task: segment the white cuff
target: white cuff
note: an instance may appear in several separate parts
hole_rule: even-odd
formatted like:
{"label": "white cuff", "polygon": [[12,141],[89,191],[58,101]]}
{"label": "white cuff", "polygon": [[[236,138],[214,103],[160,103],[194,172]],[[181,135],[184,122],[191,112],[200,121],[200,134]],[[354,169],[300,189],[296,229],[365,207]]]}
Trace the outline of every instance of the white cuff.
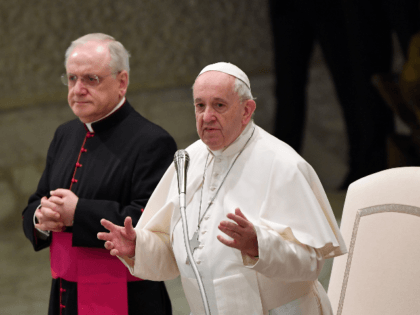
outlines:
{"label": "white cuff", "polygon": [[44,231],[39,229],[34,225],[38,223],[37,220],[36,216],[35,213],[36,215],[36,210],[40,209],[41,207],[41,203],[36,209],[34,213],[33,219],[33,223],[36,230],[42,234],[43,236],[48,237],[50,236],[50,231]]}
{"label": "white cuff", "polygon": [[242,256],[243,263],[245,267],[251,268],[255,266],[258,262],[259,261],[259,257],[252,257],[247,255],[241,254]]}

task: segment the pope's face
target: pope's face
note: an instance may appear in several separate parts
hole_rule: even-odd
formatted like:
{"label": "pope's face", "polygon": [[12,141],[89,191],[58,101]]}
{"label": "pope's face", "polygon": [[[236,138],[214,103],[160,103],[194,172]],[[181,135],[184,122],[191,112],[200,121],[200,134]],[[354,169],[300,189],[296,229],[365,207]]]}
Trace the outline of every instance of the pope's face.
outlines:
{"label": "pope's face", "polygon": [[234,90],[234,86],[235,78],[225,73],[214,71],[208,71],[199,76],[196,80],[193,89],[193,94],[195,109],[197,131],[202,141],[212,150],[218,150],[228,147],[240,135],[249,121],[255,108],[249,105],[250,102],[255,106],[255,102],[251,100],[241,103],[238,95]]}
{"label": "pope's face", "polygon": [[[81,121],[85,123],[95,121],[107,115],[119,102],[125,94],[127,87],[128,75],[126,71],[122,71],[115,75],[112,75],[112,71],[109,65],[111,60],[110,54],[106,44],[102,42],[91,41],[82,45],[76,46],[71,53],[67,61],[66,67],[67,75],[74,75],[77,80],[68,84],[68,102],[75,115],[79,117]],[[92,86],[88,82],[84,82],[79,78],[87,78],[87,75],[96,75],[99,79],[99,84]]]}

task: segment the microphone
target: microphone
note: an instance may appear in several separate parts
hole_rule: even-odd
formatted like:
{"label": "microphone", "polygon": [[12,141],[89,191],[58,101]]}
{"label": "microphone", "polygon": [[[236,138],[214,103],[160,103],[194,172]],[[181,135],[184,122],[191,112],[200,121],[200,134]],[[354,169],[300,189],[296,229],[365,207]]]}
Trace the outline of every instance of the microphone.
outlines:
{"label": "microphone", "polygon": [[[187,171],[189,164],[189,156],[187,150],[178,150],[174,156],[174,165],[177,173],[180,207],[181,218],[183,230],[184,241],[188,259],[189,260],[198,284],[199,289],[202,299],[205,312],[206,315],[211,315],[209,302],[206,293],[203,282],[196,263],[193,258],[193,253],[191,249],[191,242],[188,237],[188,228],[186,212],[186,193],[187,175]],[[217,315],[217,310],[215,309],[212,315]]]}
{"label": "microphone", "polygon": [[175,168],[177,172],[178,184],[178,188],[179,194],[186,194],[187,175],[187,171],[189,166],[189,156],[187,151],[185,150],[177,150],[174,156],[174,162]]}

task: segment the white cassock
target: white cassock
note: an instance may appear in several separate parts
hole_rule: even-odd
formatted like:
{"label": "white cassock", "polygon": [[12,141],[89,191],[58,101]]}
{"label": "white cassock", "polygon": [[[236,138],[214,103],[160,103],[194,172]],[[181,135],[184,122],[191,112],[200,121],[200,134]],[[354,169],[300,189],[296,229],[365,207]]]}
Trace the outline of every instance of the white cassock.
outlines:
{"label": "white cassock", "polygon": [[[200,212],[201,224],[199,234],[200,246],[194,251],[194,259],[204,279],[208,295],[216,301],[219,315],[245,314],[257,315],[274,314],[333,314],[327,295],[317,279],[325,259],[346,253],[346,248],[323,188],[314,170],[290,147],[251,122],[235,142],[223,151],[211,152],[200,139],[186,149],[190,157],[190,164],[187,175],[187,220],[190,240],[197,229]],[[181,274],[182,283],[192,314],[197,315],[204,314],[203,305],[193,271],[187,259],[180,217],[177,178],[175,168],[171,165],[152,195],[136,228],[137,235],[134,268],[129,267],[134,276],[151,280],[170,280]],[[216,236],[221,234],[228,239],[217,227],[220,221],[225,220],[228,212],[233,213],[238,207],[254,225],[258,237],[259,258],[244,257],[239,250],[228,247],[217,240]],[[226,174],[242,148],[244,148],[226,178]],[[207,165],[204,186],[202,181],[207,159]],[[216,194],[215,200],[205,213],[209,203]]]}

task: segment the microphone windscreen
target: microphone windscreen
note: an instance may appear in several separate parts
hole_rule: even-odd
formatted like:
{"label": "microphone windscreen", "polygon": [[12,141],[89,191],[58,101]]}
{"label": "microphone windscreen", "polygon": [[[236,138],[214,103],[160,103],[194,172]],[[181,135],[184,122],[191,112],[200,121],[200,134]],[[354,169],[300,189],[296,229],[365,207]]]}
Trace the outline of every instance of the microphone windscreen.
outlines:
{"label": "microphone windscreen", "polygon": [[174,158],[174,164],[177,172],[178,184],[179,193],[186,193],[187,172],[189,164],[189,156],[187,151],[185,150],[179,150],[175,153]]}

